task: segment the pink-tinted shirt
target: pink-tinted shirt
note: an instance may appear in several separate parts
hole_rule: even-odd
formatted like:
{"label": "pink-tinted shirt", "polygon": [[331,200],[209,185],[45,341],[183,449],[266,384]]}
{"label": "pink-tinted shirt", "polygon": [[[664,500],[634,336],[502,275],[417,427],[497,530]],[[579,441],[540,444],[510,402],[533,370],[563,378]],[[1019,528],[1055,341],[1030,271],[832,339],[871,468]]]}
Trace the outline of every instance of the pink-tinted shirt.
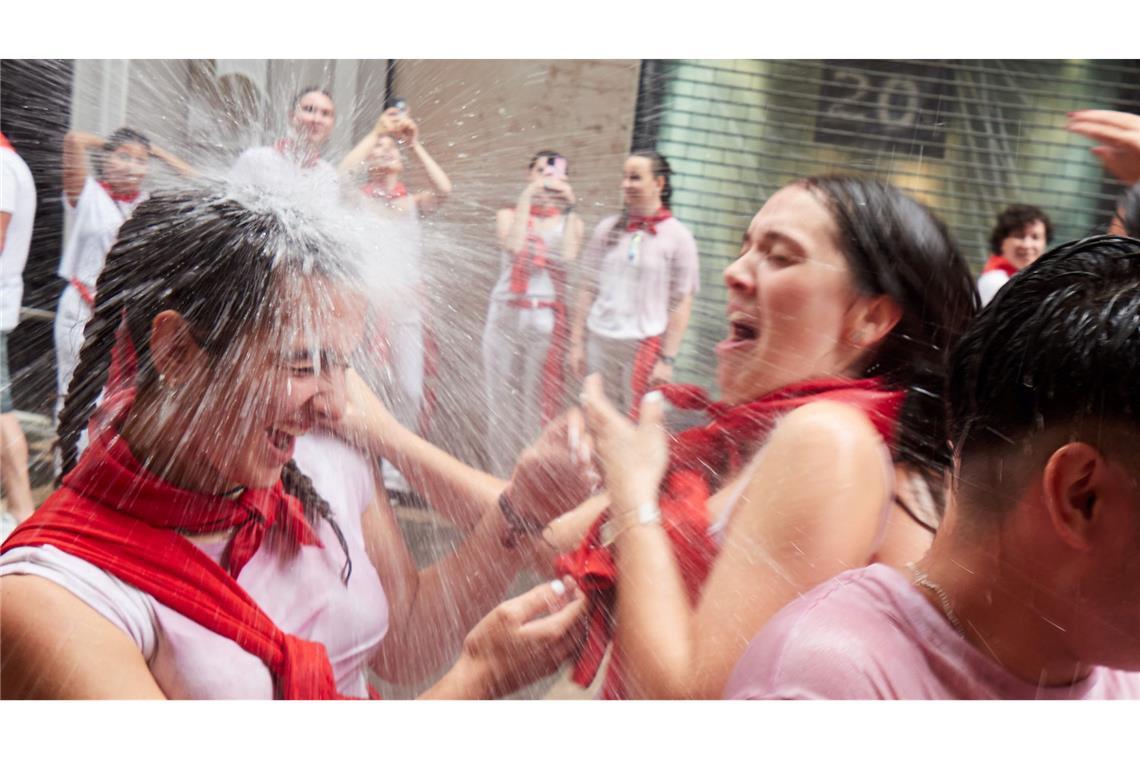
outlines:
{"label": "pink-tinted shirt", "polygon": [[588,316],[587,327],[592,332],[610,339],[642,339],[661,335],[665,332],[671,307],[684,296],[697,293],[699,286],[699,272],[696,242],[690,231],[674,217],[656,224],[656,233],[624,231],[614,245],[607,248],[606,241],[618,217],[612,216],[602,221],[596,228],[583,253],[583,266],[586,277],[596,277],[597,295]]}
{"label": "pink-tinted shirt", "polygon": [[726,685],[725,698],[739,699],[1140,699],[1140,674],[1095,666],[1088,677],[1068,686],[1048,687],[1022,680],[970,644],[904,575],[885,565],[877,564],[840,574],[782,609],[752,641]]}

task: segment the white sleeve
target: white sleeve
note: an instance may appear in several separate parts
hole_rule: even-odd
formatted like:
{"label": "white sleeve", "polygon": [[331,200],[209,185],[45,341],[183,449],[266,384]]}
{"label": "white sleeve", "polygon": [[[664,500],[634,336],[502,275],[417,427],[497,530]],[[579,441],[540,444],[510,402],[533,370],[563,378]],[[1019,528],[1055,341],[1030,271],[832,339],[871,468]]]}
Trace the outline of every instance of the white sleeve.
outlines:
{"label": "white sleeve", "polygon": [[10,151],[0,150],[0,167],[2,167],[2,174],[0,174],[0,212],[14,213],[16,206],[16,195],[17,179],[15,171],[8,159],[3,154]]}
{"label": "white sleeve", "polygon": [[153,597],[121,581],[105,571],[86,561],[66,553],[53,546],[12,548],[0,556],[0,575],[31,575],[43,578],[63,587],[121,630],[134,641],[149,664],[152,660],[157,647],[157,623]]}

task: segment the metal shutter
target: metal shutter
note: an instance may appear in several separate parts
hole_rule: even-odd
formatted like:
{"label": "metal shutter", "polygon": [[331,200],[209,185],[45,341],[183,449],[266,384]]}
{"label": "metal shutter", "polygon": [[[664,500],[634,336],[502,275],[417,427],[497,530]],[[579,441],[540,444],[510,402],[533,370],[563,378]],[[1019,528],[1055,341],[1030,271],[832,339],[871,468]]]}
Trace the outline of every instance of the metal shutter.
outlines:
{"label": "metal shutter", "polygon": [[874,61],[677,61],[647,62],[639,102],[638,142],[656,145],[675,168],[673,212],[695,232],[701,251],[702,290],[681,355],[679,379],[712,384],[709,347],[724,337],[722,270],[738,249],[741,234],[767,195],[797,177],[828,172],[858,173],[889,180],[927,203],[946,221],[972,265],[979,268],[987,252],[985,243],[997,212],[1012,202],[1031,203],[1044,208],[1054,222],[1056,242],[1085,235],[1106,225],[1120,187],[1107,178],[1088,150],[1091,142],[1063,131],[1067,112],[1092,107],[1140,112],[1140,63],[1133,61]]}

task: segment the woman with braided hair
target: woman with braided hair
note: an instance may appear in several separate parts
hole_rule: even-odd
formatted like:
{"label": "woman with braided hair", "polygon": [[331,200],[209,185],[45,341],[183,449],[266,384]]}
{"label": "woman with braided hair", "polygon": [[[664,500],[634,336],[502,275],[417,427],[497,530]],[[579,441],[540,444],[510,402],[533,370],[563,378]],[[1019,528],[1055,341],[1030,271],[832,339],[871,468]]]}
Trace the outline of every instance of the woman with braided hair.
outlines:
{"label": "woman with braided hair", "polygon": [[[549,584],[499,606],[463,640],[463,632],[498,600],[527,551],[499,511],[485,516],[454,554],[423,571],[416,571],[368,462],[333,440],[309,432],[318,423],[335,421],[343,411],[346,367],[363,331],[364,303],[347,241],[329,223],[295,209],[254,206],[229,192],[198,190],[152,197],[125,223],[99,282],[98,297],[70,393],[60,417],[63,485],[4,545],[0,560],[3,695],[42,698],[324,698],[369,696],[368,667],[390,681],[416,681],[437,670],[463,641],[459,663],[426,695],[455,698],[499,695],[553,669],[570,650],[570,632],[583,604],[571,585]],[[91,443],[79,455],[79,433],[87,427]]]}
{"label": "woman with braided hair", "polygon": [[699,287],[697,246],[691,232],[671,214],[671,169],[667,160],[655,151],[641,149],[625,159],[622,185],[623,211],[600,222],[584,250],[579,292],[571,326],[571,345],[567,359],[572,373],[580,378],[586,372],[601,372],[619,407],[631,410],[649,387],[672,380],[674,363],[690,318],[693,298]]}

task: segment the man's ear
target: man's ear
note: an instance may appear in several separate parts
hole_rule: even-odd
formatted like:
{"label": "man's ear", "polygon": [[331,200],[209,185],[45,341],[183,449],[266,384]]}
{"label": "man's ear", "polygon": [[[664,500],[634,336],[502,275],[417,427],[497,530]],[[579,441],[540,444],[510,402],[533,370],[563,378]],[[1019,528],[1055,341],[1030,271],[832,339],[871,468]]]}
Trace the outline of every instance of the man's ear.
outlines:
{"label": "man's ear", "polygon": [[150,352],[155,369],[167,384],[177,387],[189,381],[200,366],[202,349],[191,333],[189,325],[177,311],[165,310],[156,315],[152,321],[150,339]]}
{"label": "man's ear", "polygon": [[1084,550],[1091,547],[1093,534],[1104,517],[1105,478],[1109,475],[1107,465],[1099,450],[1085,443],[1076,442],[1066,444],[1055,450],[1046,463],[1042,475],[1042,488],[1045,507],[1054,530],[1060,539],[1073,548]]}
{"label": "man's ear", "polygon": [[856,308],[848,335],[848,340],[855,346],[861,349],[878,344],[893,330],[902,317],[902,308],[892,299],[884,294],[869,298],[863,298]]}

